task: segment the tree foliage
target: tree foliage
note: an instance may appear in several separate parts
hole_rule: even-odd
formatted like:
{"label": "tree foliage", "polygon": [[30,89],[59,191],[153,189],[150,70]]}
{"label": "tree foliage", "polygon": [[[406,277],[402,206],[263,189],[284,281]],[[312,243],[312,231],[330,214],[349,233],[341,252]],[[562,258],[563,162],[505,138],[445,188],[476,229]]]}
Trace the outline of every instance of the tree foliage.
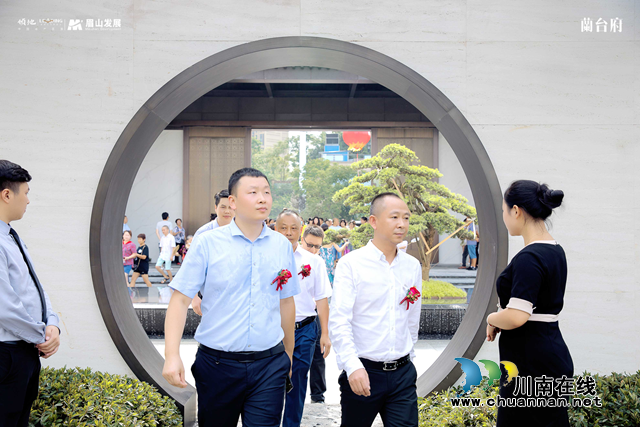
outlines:
{"label": "tree foliage", "polygon": [[[413,151],[399,144],[389,144],[374,157],[351,164],[352,169],[359,171],[360,175],[353,178],[349,186],[337,191],[333,197],[334,202],[341,202],[350,208],[350,215],[368,216],[370,202],[376,195],[386,192],[393,192],[405,200],[412,214],[407,236],[418,239],[418,248],[423,269],[423,278],[427,280],[430,267],[435,252],[428,253],[437,235],[452,233],[464,224],[454,213],[468,216],[472,218],[476,218],[476,211],[462,195],[454,193],[435,180],[443,176],[438,170],[422,165],[415,165],[420,161]],[[473,238],[471,234],[463,229],[455,235],[460,238]],[[361,232],[365,232],[369,229],[365,228]]]}
{"label": "tree foliage", "polygon": [[332,218],[337,217],[343,219],[350,218],[349,208],[339,202],[332,200],[331,196],[338,191],[346,187],[349,183],[350,179],[356,175],[356,171],[348,166],[337,164],[325,159],[320,158],[308,161],[305,166],[302,184],[302,190],[304,194],[305,202],[305,206],[302,214],[304,218],[319,216],[325,218]]}

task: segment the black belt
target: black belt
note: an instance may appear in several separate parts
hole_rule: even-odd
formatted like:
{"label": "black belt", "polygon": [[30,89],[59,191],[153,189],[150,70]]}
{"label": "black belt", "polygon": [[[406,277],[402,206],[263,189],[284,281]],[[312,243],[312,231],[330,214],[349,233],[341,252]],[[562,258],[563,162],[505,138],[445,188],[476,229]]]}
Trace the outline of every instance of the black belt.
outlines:
{"label": "black belt", "polygon": [[18,341],[0,341],[0,346],[17,347],[34,348],[35,350],[35,344],[26,342],[27,341],[20,340]]}
{"label": "black belt", "polygon": [[305,326],[315,321],[316,317],[317,316],[312,316],[304,319],[300,322],[295,322],[295,330],[300,329]]}
{"label": "black belt", "polygon": [[379,362],[368,360],[369,359],[360,358],[363,364],[366,369],[373,369],[387,371],[393,371],[406,364],[410,362],[411,358],[409,354],[394,361],[386,362]]}
{"label": "black belt", "polygon": [[213,349],[199,343],[199,349],[208,354],[214,356],[221,358],[236,360],[244,363],[262,359],[279,354],[285,351],[284,343],[280,342],[279,344],[267,350],[254,352],[227,352]]}

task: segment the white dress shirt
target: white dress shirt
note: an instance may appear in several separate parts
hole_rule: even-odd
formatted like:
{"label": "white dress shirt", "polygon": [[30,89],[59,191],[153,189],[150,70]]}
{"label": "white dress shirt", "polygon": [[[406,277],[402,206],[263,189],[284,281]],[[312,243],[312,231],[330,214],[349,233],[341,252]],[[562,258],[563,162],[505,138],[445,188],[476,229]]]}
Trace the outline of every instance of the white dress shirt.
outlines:
{"label": "white dress shirt", "polygon": [[[318,255],[313,254],[304,249],[298,244],[294,254],[298,278],[300,284],[301,292],[294,296],[296,311],[296,322],[299,322],[308,317],[315,316],[316,301],[326,298],[331,297],[331,288],[324,260]],[[311,269],[309,276],[304,278],[299,274],[303,265],[310,265]]]}
{"label": "white dress shirt", "polygon": [[421,309],[421,299],[410,305],[408,310],[406,303],[401,303],[413,285],[422,293],[422,273],[420,264],[417,259],[399,250],[392,263],[388,263],[383,253],[371,241],[364,247],[351,252],[342,258],[337,265],[334,281],[329,321],[329,335],[336,353],[338,367],[345,370],[348,376],[358,369],[363,368],[360,358],[381,362],[396,360],[408,354],[414,357],[413,346],[417,342]]}

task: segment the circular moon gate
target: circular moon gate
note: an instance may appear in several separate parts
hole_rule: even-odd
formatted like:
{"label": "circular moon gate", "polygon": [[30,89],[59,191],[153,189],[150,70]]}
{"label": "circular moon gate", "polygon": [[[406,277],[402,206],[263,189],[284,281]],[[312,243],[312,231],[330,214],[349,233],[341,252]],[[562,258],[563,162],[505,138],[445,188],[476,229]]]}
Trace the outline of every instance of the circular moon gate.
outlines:
{"label": "circular moon gate", "polygon": [[186,422],[193,419],[195,410],[194,388],[180,389],[170,386],[162,376],[163,359],[154,348],[140,324],[126,292],[121,286],[120,247],[121,219],[124,215],[129,193],[139,168],[153,143],[170,122],[189,105],[211,90],[239,76],[277,67],[306,66],[330,68],[362,76],[383,85],[408,101],[427,117],[444,136],[460,162],[476,201],[482,239],[480,245],[483,258],[470,304],[459,328],[449,344],[433,364],[418,380],[418,393],[423,396],[431,392],[449,387],[459,378],[462,372],[454,358],[459,357],[474,358],[485,339],[485,319],[497,302],[494,286],[497,276],[507,264],[508,236],[501,220],[502,195],[497,177],[487,153],[472,127],[451,101],[425,78],[394,59],[365,47],[332,39],[309,37],[283,37],[257,41],[233,47],[213,55],[188,68],[159,89],[137,112],[119,137],[109,157],[99,182],[92,210],[90,237],[90,259],[95,292],[104,321],[117,348],[135,375],[140,379],[155,385],[163,393],[175,399],[184,412]]}

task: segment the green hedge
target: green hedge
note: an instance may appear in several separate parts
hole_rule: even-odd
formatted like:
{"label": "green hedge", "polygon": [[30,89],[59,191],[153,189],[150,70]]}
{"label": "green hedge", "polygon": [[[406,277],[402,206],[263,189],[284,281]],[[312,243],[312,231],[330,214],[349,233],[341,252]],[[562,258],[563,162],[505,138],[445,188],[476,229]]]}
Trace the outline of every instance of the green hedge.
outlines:
{"label": "green hedge", "polygon": [[57,369],[45,368],[41,370],[39,394],[32,407],[29,426],[53,426],[182,426],[182,416],[173,400],[160,394],[154,387],[144,382],[124,376],[92,371],[88,369]]}
{"label": "green hedge", "polygon": [[[640,371],[630,375],[614,373],[606,376],[592,375],[596,382],[596,394],[602,398],[602,407],[578,408],[569,408],[570,423],[572,427],[635,427],[640,426]],[[420,427],[452,426],[459,427],[490,427],[496,424],[497,408],[483,407],[453,407],[450,402],[450,398],[461,396],[484,399],[498,396],[498,386],[488,387],[486,376],[480,385],[472,389],[470,394],[465,396],[461,386],[452,387],[443,392],[434,394],[419,400]],[[581,376],[587,376],[592,374],[586,372]]]}

